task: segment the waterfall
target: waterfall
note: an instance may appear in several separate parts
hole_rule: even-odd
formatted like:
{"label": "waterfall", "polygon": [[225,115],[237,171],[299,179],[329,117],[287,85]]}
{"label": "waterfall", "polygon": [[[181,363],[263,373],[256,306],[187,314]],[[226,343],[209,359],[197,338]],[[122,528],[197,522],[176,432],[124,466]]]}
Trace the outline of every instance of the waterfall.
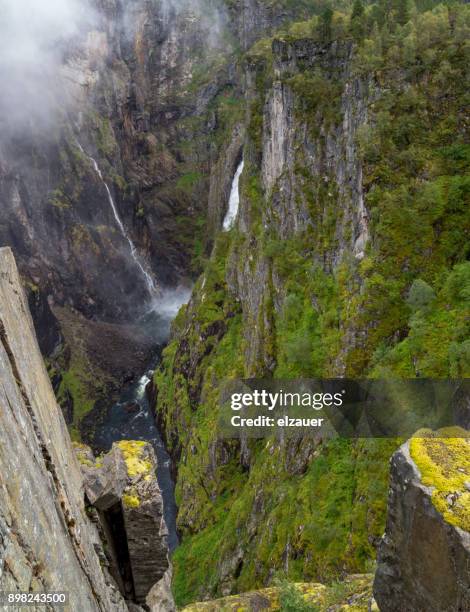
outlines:
{"label": "waterfall", "polygon": [[112,210],[115,220],[123,237],[125,238],[129,245],[130,251],[132,258],[139,269],[145,281],[149,293],[151,297],[155,297],[159,292],[152,277],[146,269],[141,261],[136,248],[132,240],[126,230],[120,217],[110,190],[108,185],[104,179],[101,171],[96,161],[93,157],[86,153],[80,143],[77,140],[77,145],[80,150],[90,161],[95,171],[105,188],[110,206]]}
{"label": "waterfall", "polygon": [[233,225],[236,218],[238,212],[239,202],[239,182],[242,171],[243,171],[244,163],[243,158],[237,169],[234,177],[232,183],[228,209],[225,218],[223,222],[223,228],[225,231],[230,230]]}

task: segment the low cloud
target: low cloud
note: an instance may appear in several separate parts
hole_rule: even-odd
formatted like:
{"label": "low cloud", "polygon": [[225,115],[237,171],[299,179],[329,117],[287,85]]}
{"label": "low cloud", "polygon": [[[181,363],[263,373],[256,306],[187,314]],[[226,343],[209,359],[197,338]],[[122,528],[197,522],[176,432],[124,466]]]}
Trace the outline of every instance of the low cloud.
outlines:
{"label": "low cloud", "polygon": [[0,128],[9,131],[27,127],[51,120],[56,109],[64,104],[63,89],[59,81],[59,69],[65,55],[93,21],[93,12],[87,0],[0,0]]}

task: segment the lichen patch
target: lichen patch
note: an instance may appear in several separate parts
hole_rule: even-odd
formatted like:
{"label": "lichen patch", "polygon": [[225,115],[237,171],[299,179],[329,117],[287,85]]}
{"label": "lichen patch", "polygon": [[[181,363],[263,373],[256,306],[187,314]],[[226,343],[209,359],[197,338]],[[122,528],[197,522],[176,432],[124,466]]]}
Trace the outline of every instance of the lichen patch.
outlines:
{"label": "lichen patch", "polygon": [[[443,430],[436,432],[421,432],[419,437],[414,437],[410,442],[410,450],[411,456],[421,473],[423,484],[432,488],[432,500],[435,507],[443,516],[447,522],[466,531],[470,531],[470,491],[468,486],[470,479],[470,433],[463,430],[455,431]],[[459,437],[446,437],[459,434]]]}

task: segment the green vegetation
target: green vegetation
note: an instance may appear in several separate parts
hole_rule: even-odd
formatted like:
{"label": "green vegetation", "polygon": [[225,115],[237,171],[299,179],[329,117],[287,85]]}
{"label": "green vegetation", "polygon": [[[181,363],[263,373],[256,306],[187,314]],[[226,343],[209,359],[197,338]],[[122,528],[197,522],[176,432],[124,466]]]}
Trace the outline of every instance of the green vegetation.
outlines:
{"label": "green vegetation", "polygon": [[64,335],[67,349],[62,351],[54,361],[54,365],[50,369],[49,374],[51,378],[60,371],[60,383],[57,393],[57,398],[60,405],[67,408],[71,407],[73,411],[73,421],[70,426],[70,431],[72,438],[75,442],[80,442],[79,424],[85,415],[89,413],[98,398],[107,396],[107,383],[109,383],[109,376],[97,366],[93,364],[86,350],[86,342],[84,336],[86,332],[82,320],[76,317],[66,308],[56,307],[54,311],[61,324],[61,329]]}
{"label": "green vegetation", "polygon": [[279,604],[280,612],[319,612],[320,607],[306,600],[301,590],[294,584],[287,581],[282,581],[279,586],[280,590],[279,597]]}
{"label": "green vegetation", "polygon": [[96,145],[99,152],[104,158],[112,158],[118,150],[118,146],[111,123],[108,117],[106,117],[94,111],[89,111],[87,115],[87,120],[94,133]]}
{"label": "green vegetation", "polygon": [[71,207],[71,204],[67,196],[60,189],[56,189],[51,193],[49,201],[50,201],[51,205],[59,209],[67,209]]}
{"label": "green vegetation", "polygon": [[[376,542],[384,527],[389,457],[399,444],[398,440],[247,441],[223,440],[217,436],[218,401],[225,380],[245,376],[305,377],[468,376],[470,371],[470,298],[468,145],[465,139],[466,75],[470,10],[465,5],[413,5],[396,0],[386,5],[354,3],[348,12],[335,6],[304,22],[286,26],[279,36],[288,44],[309,36],[322,51],[322,60],[311,66],[303,59],[294,71],[275,74],[271,39],[260,40],[246,56],[255,85],[248,103],[244,174],[241,179],[241,203],[247,230],[220,235],[195,290],[194,300],[179,316],[156,379],[159,390],[158,406],[170,448],[180,459],[177,485],[178,519],[183,540],[174,557],[174,592],[179,605],[221,593],[224,587],[241,592],[269,584],[275,571],[286,569],[287,581],[313,580],[334,581],[345,572],[366,572],[374,560]],[[292,98],[292,166],[279,177],[270,194],[263,192],[261,173],[265,103],[275,79]],[[368,240],[361,257],[354,257],[357,211],[354,188],[335,168],[353,153],[361,161]],[[350,152],[341,144],[347,128]]]}
{"label": "green vegetation", "polygon": [[197,183],[201,180],[202,176],[200,172],[192,171],[194,172],[189,172],[179,177],[176,184],[177,187],[184,190],[191,191]]}

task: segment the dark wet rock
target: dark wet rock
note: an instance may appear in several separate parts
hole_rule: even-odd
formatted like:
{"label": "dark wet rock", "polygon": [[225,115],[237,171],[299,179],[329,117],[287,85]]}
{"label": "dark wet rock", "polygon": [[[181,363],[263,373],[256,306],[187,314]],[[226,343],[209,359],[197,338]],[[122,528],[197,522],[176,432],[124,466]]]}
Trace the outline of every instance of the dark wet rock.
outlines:
{"label": "dark wet rock", "polygon": [[29,307],[33,318],[38,341],[42,354],[46,356],[53,356],[60,348],[63,342],[63,337],[61,331],[59,322],[53,313],[50,307],[47,294],[42,291],[34,284],[30,284],[28,294]]}
{"label": "dark wet rock", "polygon": [[125,412],[130,413],[136,413],[139,411],[140,407],[139,403],[136,401],[132,401],[123,405],[122,408]]}

